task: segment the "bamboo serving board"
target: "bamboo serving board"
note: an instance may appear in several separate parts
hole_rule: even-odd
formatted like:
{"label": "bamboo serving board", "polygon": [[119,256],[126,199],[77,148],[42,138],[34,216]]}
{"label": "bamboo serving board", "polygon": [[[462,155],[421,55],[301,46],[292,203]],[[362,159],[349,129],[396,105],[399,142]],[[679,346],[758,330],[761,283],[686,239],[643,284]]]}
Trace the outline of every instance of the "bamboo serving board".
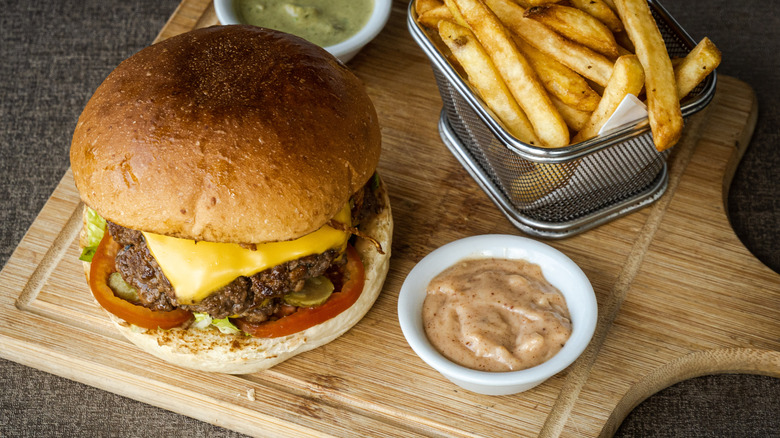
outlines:
{"label": "bamboo serving board", "polygon": [[[383,129],[384,149],[379,169],[390,191],[395,223],[392,266],[382,294],[366,317],[349,332],[328,345],[296,357],[268,371],[240,376],[199,373],[173,367],[141,352],[118,335],[87,289],[75,240],[81,223],[79,198],[68,171],[0,274],[0,319],[15,323],[0,325],[0,355],[5,358],[227,428],[253,435],[284,436],[610,436],[632,408],[650,395],[685,378],[732,371],[780,376],[780,277],[756,260],[735,237],[725,213],[726,188],[752,133],[757,113],[755,94],[744,82],[722,76],[711,106],[689,120],[684,137],[670,157],[668,192],[652,206],[580,235],[551,243],[579,264],[593,283],[599,304],[599,323],[589,348],[575,364],[538,387],[516,396],[481,396],[459,389],[423,363],[408,346],[397,323],[396,306],[399,287],[414,264],[435,248],[458,238],[487,233],[519,234],[445,148],[438,136],[437,123],[441,103],[429,64],[405,28],[406,2],[396,2],[388,27],[350,63],[373,97]],[[157,39],[216,23],[213,8],[207,0],[184,0]]]}

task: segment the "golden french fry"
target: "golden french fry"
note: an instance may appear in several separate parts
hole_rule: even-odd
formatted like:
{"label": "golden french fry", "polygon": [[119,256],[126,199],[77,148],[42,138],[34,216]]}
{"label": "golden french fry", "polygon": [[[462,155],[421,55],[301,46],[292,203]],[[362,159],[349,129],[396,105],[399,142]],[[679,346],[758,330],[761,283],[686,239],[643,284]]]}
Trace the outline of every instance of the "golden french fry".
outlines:
{"label": "golden french fry", "polygon": [[615,32],[613,35],[615,38],[618,45],[626,50],[631,54],[635,54],[635,48],[633,43],[625,31],[621,32]]}
{"label": "golden french fry", "polygon": [[415,0],[415,10],[418,16],[418,17],[435,8],[442,6],[443,4],[441,0]]}
{"label": "golden french fry", "polygon": [[633,52],[619,45],[618,48],[619,57],[620,56],[634,54]]}
{"label": "golden french fry", "polygon": [[613,32],[622,32],[624,29],[623,24],[611,8],[602,0],[569,0],[570,4],[574,7],[585,12],[594,17],[603,23]]}
{"label": "golden french fry", "polygon": [[590,112],[596,109],[601,96],[590,87],[585,79],[567,67],[541,52],[529,44],[519,36],[515,36],[514,40],[522,54],[527,58],[538,75],[543,84],[549,93],[568,105],[578,110]]}
{"label": "golden french fry", "polygon": [[442,20],[438,26],[440,36],[468,75],[468,80],[483,100],[506,126],[509,132],[522,142],[534,145],[540,144],[531,124],[527,117],[515,100],[487,54],[470,30],[450,21]]}
{"label": "golden french fry", "polygon": [[523,164],[530,165],[528,171],[521,173],[512,179],[510,183],[509,191],[514,201],[523,204],[528,204],[537,201],[555,190],[564,186],[569,180],[574,173],[580,161],[576,160],[562,163],[533,163],[527,162],[519,164],[515,162],[523,160],[516,155],[507,157],[504,162],[516,169],[522,169]]}
{"label": "golden french fry", "polygon": [[469,25],[466,21],[457,5],[454,0],[444,0],[444,3],[447,7],[451,13],[453,17],[453,19],[457,24],[470,29]]}
{"label": "golden french fry", "polygon": [[582,111],[575,109],[564,103],[561,100],[554,96],[550,96],[550,99],[555,107],[561,115],[566,124],[574,133],[584,128],[590,118],[591,112],[587,111]]}
{"label": "golden french fry", "polygon": [[581,160],[573,160],[557,163],[537,163],[524,159],[508,148],[500,148],[494,160],[501,167],[513,169],[511,176],[507,175],[508,181],[504,182],[504,187],[507,191],[512,202],[519,206],[528,206],[556,190],[565,186],[574,174]]}
{"label": "golden french fry", "polygon": [[617,10],[614,0],[603,0],[606,5],[611,9],[616,12]]}
{"label": "golden french fry", "polygon": [[606,87],[598,107],[592,114],[585,126],[575,136],[571,143],[576,143],[587,140],[596,136],[601,128],[612,115],[618,106],[628,94],[638,95],[644,84],[645,78],[643,68],[636,55],[626,55],[618,58],[610,80]]}
{"label": "golden french fry", "polygon": [[508,32],[499,20],[481,0],[453,0],[458,9],[488,54],[518,103],[530,120],[536,134],[544,147],[562,147],[569,143],[569,133],[568,128],[561,116],[551,102],[544,88],[527,60],[521,55]]}
{"label": "golden french fry", "polygon": [[600,21],[587,13],[575,8],[553,4],[529,8],[525,11],[524,16],[538,21],[551,28],[558,33],[571,40],[579,43],[595,51],[613,59],[618,57],[618,46],[610,29]]}
{"label": "golden french fry", "polygon": [[524,8],[528,8],[536,6],[540,6],[542,5],[559,3],[562,0],[513,0],[518,4]]}
{"label": "golden french fry", "polygon": [[674,67],[674,72],[677,85],[677,94],[679,99],[684,98],[720,64],[721,60],[721,53],[710,39],[705,36],[693,50]]}
{"label": "golden french fry", "polygon": [[417,21],[424,26],[433,29],[437,29],[438,23],[442,20],[453,20],[453,16],[445,4],[440,4],[440,5],[424,12],[418,15]]}
{"label": "golden french fry", "polygon": [[679,102],[674,71],[661,34],[652,16],[646,0],[615,0],[616,7],[626,29],[628,35],[635,45],[636,54],[644,69],[649,119],[654,142],[658,151],[663,151],[674,145],[680,138],[683,126],[683,120]]}
{"label": "golden french fry", "polygon": [[613,63],[604,56],[563,37],[548,27],[536,21],[523,16],[525,9],[509,0],[485,0],[487,5],[506,27],[516,34],[522,37],[536,48],[552,57],[586,78],[600,85],[605,86],[612,72]]}

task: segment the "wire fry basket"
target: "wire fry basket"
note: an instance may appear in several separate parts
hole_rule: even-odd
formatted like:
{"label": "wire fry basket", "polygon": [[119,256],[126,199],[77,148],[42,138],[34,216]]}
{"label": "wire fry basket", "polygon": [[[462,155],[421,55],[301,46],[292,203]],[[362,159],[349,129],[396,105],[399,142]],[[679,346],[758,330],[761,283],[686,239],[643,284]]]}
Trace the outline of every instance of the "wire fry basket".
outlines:
{"label": "wire fry basket", "polygon": [[[546,238],[562,238],[580,233],[650,204],[663,194],[667,186],[667,172],[666,161],[669,151],[657,152],[646,119],[587,141],[561,148],[549,149],[534,146],[521,142],[512,136],[451,64],[417,21],[413,0],[408,7],[408,28],[414,39],[429,58],[443,102],[439,125],[442,141],[492,200],[516,227],[530,235]],[[650,0],[649,5],[671,57],[685,57],[695,46],[695,42],[658,2]],[[717,79],[714,71],[681,102],[682,115],[686,118],[704,108],[713,98]]]}

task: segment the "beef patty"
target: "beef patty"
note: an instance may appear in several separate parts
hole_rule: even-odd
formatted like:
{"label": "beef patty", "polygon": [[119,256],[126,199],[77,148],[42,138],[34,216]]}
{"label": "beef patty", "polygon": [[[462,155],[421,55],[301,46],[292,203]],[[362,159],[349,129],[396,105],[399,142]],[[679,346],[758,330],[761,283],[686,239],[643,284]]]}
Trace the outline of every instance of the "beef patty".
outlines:
{"label": "beef patty", "polygon": [[125,281],[137,289],[140,303],[151,310],[166,311],[179,307],[190,311],[210,314],[213,318],[224,318],[230,316],[241,316],[256,322],[261,322],[266,320],[277,311],[282,302],[281,298],[284,294],[302,289],[305,279],[329,274],[328,277],[338,277],[345,259],[336,260],[340,253],[335,249],[319,254],[307,256],[275,266],[248,277],[242,276],[213,293],[197,304],[179,305],[173,288],[149,250],[141,232],[122,227],[109,221],[108,229],[113,238],[124,247],[116,255],[116,267]]}
{"label": "beef patty", "polygon": [[[278,312],[283,303],[282,297],[287,293],[300,290],[307,278],[327,275],[339,291],[346,257],[340,257],[336,249],[290,261],[265,270],[248,277],[242,276],[213,293],[197,304],[179,305],[173,288],[149,250],[141,232],[123,227],[109,221],[108,230],[112,237],[124,247],[116,255],[116,267],[123,279],[137,289],[141,305],[156,311],[169,311],[179,307],[193,312],[207,313],[214,318],[224,318],[230,316],[242,317],[252,322],[264,322]],[[382,209],[377,197],[369,184],[353,196],[353,223],[357,224],[367,216]]]}

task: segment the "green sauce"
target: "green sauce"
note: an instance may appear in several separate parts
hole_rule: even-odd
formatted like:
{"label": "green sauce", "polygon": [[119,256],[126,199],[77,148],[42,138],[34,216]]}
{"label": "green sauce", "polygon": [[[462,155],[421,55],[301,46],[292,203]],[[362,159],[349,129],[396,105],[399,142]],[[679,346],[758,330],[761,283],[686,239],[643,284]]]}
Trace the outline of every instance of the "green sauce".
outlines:
{"label": "green sauce", "polygon": [[331,46],[343,41],[355,34],[365,25],[373,9],[373,0],[300,0],[296,1],[272,0],[235,0],[236,9],[238,13],[239,20],[244,23],[278,30],[299,36],[313,43],[323,47]]}

